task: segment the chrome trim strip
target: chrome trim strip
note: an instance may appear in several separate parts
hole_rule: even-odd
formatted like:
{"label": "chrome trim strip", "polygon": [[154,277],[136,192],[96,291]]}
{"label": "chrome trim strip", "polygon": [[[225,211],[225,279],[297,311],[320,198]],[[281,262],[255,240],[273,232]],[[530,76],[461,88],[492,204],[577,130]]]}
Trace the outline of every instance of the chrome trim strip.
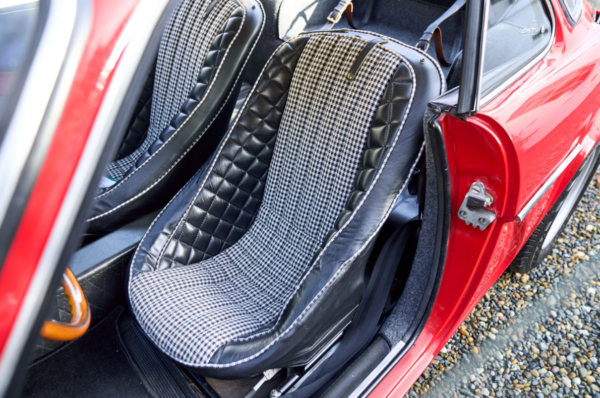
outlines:
{"label": "chrome trim strip", "polygon": [[529,212],[563,172],[571,163],[579,153],[583,147],[579,144],[577,145],[564,161],[558,167],[535,194],[532,198],[516,216],[515,221],[522,222],[525,218]]}
{"label": "chrome trim strip", "polygon": [[372,391],[376,384],[380,382],[389,371],[388,367],[398,362],[398,356],[400,352],[405,346],[405,342],[401,341],[395,345],[385,358],[380,362],[376,368],[372,370],[369,374],[363,381],[352,393],[348,398],[356,398],[365,396]]}
{"label": "chrome trim strip", "polygon": [[[36,138],[41,133],[54,130],[59,120],[82,54],[91,23],[92,10],[87,0],[51,0],[47,20],[27,78],[0,151],[0,175],[4,176],[3,188],[0,192],[0,225],[4,219],[13,195]],[[34,310],[38,311],[41,304],[41,287],[33,279],[12,330],[6,342],[0,361],[0,396],[4,396],[10,383],[35,318],[30,313]],[[43,274],[47,285],[51,276]]]}
{"label": "chrome trim strip", "polygon": [[556,36],[556,23],[554,9],[550,1],[549,0],[545,0],[546,7],[550,16],[552,29],[551,34],[551,39],[545,49],[541,52],[527,64],[517,71],[506,80],[485,94],[483,98],[480,101],[479,110],[505,90],[534,66],[539,63],[542,59],[546,57],[555,42]]}
{"label": "chrome trim strip", "polygon": [[476,97],[474,105],[474,112],[477,112],[481,107],[481,91],[483,80],[483,73],[485,62],[486,44],[489,19],[490,0],[486,0],[484,3],[484,16],[482,30],[482,39],[481,43],[480,56],[479,68],[478,75],[479,73],[478,82],[479,84],[476,91]]}
{"label": "chrome trim strip", "polygon": [[[347,324],[346,327],[345,327],[336,334],[333,339],[331,339],[303,368],[308,369],[323,356],[325,352],[331,348],[334,344],[336,344],[341,337],[348,326]],[[358,307],[357,305],[355,309]]]}
{"label": "chrome trim strip", "polygon": [[0,192],[0,224],[2,224],[24,167],[47,110],[65,58],[67,53],[75,24],[77,9],[77,0],[52,0],[50,4],[47,20],[28,74],[16,107],[8,126],[5,137],[0,148],[0,174],[3,180]]}
{"label": "chrome trim strip", "polygon": [[[45,295],[49,288],[50,280],[56,269],[60,255],[69,236],[77,215],[76,209],[80,208],[88,189],[96,167],[106,144],[110,131],[151,36],[167,5],[170,0],[141,0],[123,31],[106,65],[110,69],[118,62],[116,69],[92,128],[91,132],[71,183],[29,288],[25,299],[7,343],[0,365],[0,396],[4,396],[11,379],[20,354],[21,354]],[[65,14],[59,14],[59,23],[64,24]],[[87,32],[84,32],[83,41],[87,39]],[[72,1],[76,0],[53,0],[58,1]]]}

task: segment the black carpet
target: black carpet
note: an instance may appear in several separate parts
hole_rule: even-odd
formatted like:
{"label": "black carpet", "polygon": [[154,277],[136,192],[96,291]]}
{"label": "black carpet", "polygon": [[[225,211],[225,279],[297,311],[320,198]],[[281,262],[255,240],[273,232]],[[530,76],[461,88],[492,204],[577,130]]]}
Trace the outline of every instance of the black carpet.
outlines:
{"label": "black carpet", "polygon": [[130,364],[125,353],[120,344],[115,324],[122,311],[119,307],[82,337],[68,344],[33,363],[29,369],[22,397],[43,397],[47,398],[56,397],[133,397],[150,397],[140,378]]}

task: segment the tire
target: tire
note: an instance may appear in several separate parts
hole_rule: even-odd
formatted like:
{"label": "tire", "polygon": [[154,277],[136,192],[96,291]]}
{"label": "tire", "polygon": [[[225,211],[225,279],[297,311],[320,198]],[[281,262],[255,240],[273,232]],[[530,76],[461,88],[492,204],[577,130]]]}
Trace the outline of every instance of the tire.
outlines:
{"label": "tire", "polygon": [[551,253],[554,243],[569,220],[584,194],[599,164],[598,147],[596,147],[584,162],[546,215],[518,254],[509,266],[510,271],[518,273],[528,273],[541,263],[546,256]]}

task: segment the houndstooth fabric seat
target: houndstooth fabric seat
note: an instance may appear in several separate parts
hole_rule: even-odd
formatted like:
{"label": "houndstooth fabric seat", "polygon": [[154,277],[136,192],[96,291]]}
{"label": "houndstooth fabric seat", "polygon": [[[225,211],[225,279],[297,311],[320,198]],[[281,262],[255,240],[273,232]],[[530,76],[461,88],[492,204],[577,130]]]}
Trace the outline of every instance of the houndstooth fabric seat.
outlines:
{"label": "houndstooth fabric seat", "polygon": [[231,128],[213,157],[166,206],[146,234],[132,260],[128,290],[132,311],[150,340],[174,360],[210,377],[237,378],[252,376],[267,369],[301,365],[309,361],[318,350],[347,325],[361,298],[366,261],[374,238],[403,187],[423,148],[422,121],[425,104],[443,91],[443,78],[434,60],[417,50],[364,32],[318,32],[297,37],[283,44],[270,59]]}
{"label": "houndstooth fabric seat", "polygon": [[210,155],[223,135],[234,107],[239,76],[260,34],[264,20],[261,5],[254,0],[181,0],[169,19],[162,36],[155,67],[149,75],[135,112],[116,159],[108,165],[102,178],[92,214],[88,220],[90,232],[111,230],[147,212],[164,205]]}

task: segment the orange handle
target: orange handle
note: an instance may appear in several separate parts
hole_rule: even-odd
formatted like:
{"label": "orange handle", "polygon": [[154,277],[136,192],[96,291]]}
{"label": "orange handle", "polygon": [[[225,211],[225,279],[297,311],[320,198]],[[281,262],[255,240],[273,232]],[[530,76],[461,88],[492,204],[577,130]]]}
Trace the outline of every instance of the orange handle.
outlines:
{"label": "orange handle", "polygon": [[57,341],[68,341],[76,339],[82,336],[88,329],[90,324],[91,316],[90,310],[82,288],[74,275],[70,269],[66,268],[63,277],[62,284],[65,294],[68,298],[71,309],[72,317],[70,323],[65,323],[52,320],[45,321],[40,332],[41,337],[45,339]]}

